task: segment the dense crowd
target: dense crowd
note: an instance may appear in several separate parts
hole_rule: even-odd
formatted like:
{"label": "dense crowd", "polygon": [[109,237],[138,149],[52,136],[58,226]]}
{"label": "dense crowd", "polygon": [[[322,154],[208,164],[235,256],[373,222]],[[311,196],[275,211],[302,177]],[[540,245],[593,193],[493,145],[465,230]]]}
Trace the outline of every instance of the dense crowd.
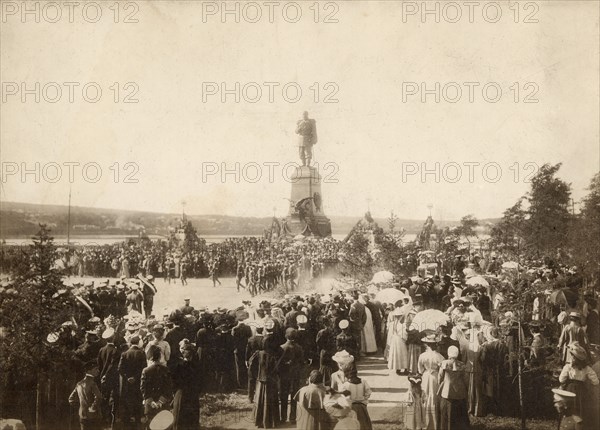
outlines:
{"label": "dense crowd", "polygon": [[[572,422],[583,428],[598,429],[598,386],[600,330],[597,292],[583,289],[576,268],[551,265],[507,270],[492,256],[487,264],[457,256],[448,275],[397,277],[387,284],[322,294],[288,294],[282,299],[263,300],[256,306],[247,300],[235,309],[196,307],[189,300],[165,315],[153,314],[154,275],[123,278],[115,282],[75,283],[57,293],[77,295],[74,317],[46,339],[52,347],[71,350],[72,362],[56,389],[69,390],[60,398],[78,406],[82,429],[121,425],[128,429],[147,425],[163,411],[169,410],[176,429],[198,429],[200,418],[198,398],[202,392],[226,392],[247,389],[248,401],[254,404],[253,422],[260,428],[274,428],[289,420],[301,429],[372,428],[367,407],[371,391],[367,379],[359,377],[356,364],[367,354],[383,353],[391,375],[406,375],[411,385],[404,403],[403,426],[413,429],[468,429],[471,416],[515,416],[519,414],[517,373],[524,365],[527,396],[532,399],[548,399],[549,384],[555,383],[555,404],[565,425]],[[240,254],[244,265],[260,261],[296,261],[323,261],[334,258],[337,250],[333,241],[309,242],[301,248],[268,249],[259,238],[226,240],[214,258]],[[525,316],[516,318],[514,298],[520,290],[529,288],[534,292],[524,298]],[[542,415],[547,402],[530,402],[528,414]],[[282,278],[296,285],[301,274],[294,271]],[[238,271],[237,282],[250,286],[253,281]],[[9,293],[10,285],[1,286],[0,299]]]}

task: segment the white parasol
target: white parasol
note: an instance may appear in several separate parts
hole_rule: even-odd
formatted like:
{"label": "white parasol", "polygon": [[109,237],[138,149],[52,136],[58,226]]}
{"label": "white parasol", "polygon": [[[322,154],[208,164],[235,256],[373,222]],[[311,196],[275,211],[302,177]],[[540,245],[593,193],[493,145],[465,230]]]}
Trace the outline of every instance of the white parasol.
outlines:
{"label": "white parasol", "polygon": [[411,329],[416,329],[421,332],[425,330],[430,330],[437,331],[440,326],[446,325],[449,319],[448,315],[441,311],[433,309],[429,309],[417,313],[414,318],[411,325]]}
{"label": "white parasol", "polygon": [[376,296],[375,299],[383,303],[389,303],[393,304],[400,300],[404,299],[405,297],[404,293],[394,288],[387,288],[379,291]]}
{"label": "white parasol", "polygon": [[485,287],[489,287],[489,284],[487,280],[481,276],[475,276],[466,280],[466,285],[471,285],[475,286],[476,285],[480,285]]}

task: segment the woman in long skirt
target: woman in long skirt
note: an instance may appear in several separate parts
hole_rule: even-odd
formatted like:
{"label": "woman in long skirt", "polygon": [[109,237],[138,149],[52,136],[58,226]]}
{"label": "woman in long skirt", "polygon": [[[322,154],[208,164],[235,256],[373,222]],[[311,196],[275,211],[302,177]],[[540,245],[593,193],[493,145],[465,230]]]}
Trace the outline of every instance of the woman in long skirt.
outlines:
{"label": "woman in long skirt", "polygon": [[[274,428],[280,423],[277,366],[277,362],[280,348],[276,338],[272,336],[269,336],[264,339],[264,349],[258,353],[257,359],[253,365],[257,366],[256,373],[257,377],[257,381],[254,401],[255,405],[253,415],[255,425],[259,428]],[[254,369],[250,371],[253,373]]]}
{"label": "woman in long skirt", "polygon": [[403,314],[400,308],[396,307],[390,314],[392,319],[388,328],[389,332],[389,341],[390,345],[388,357],[388,369],[394,371],[398,374],[406,374],[406,370],[408,366],[408,351],[404,337],[405,333],[404,326],[402,322]]}
{"label": "woman in long skirt", "polygon": [[426,347],[426,351],[420,355],[418,363],[419,373],[422,374],[422,395],[425,413],[424,428],[428,430],[438,430],[440,427],[440,402],[437,394],[439,386],[438,378],[439,374],[439,368],[444,359],[442,355],[437,350],[437,343],[440,339],[439,335],[431,334],[421,339]]}
{"label": "woman in long skirt", "polygon": [[[369,308],[365,306],[366,322],[361,332],[361,353],[368,354],[372,353],[377,352],[377,346],[375,336],[375,330],[374,330],[372,314]],[[364,297],[361,297],[360,302],[364,305],[366,305],[366,301]]]}
{"label": "woman in long skirt", "polygon": [[442,384],[440,404],[440,430],[470,430],[470,423],[467,407],[467,403],[469,376],[467,365],[457,360],[459,353],[458,348],[451,346],[448,349],[448,360],[444,360],[440,366],[438,381]]}
{"label": "woman in long skirt", "polygon": [[353,362],[345,371],[346,381],[343,385],[344,390],[349,392],[350,401],[352,402],[352,409],[356,414],[356,418],[360,425],[360,430],[372,430],[372,425],[367,408],[368,401],[372,392],[368,383],[357,376],[357,371],[356,366]]}
{"label": "woman in long skirt", "polygon": [[409,305],[405,310],[406,343],[407,344],[408,364],[408,369],[409,373],[414,374],[418,373],[418,359],[422,352],[422,345],[420,341],[420,335],[419,337],[420,330],[419,328],[411,325],[413,320],[420,308],[419,303],[412,306]]}
{"label": "woman in long skirt", "polygon": [[587,358],[585,349],[577,342],[573,342],[567,347],[571,356],[571,363],[567,363],[563,368],[559,377],[559,381],[564,389],[572,392],[576,394],[574,401],[574,414],[579,416],[584,419],[584,423],[590,423],[594,421],[593,417],[598,405],[590,404],[590,400],[593,402],[594,397],[592,393],[588,393],[588,389],[586,389],[586,384],[594,386],[599,386],[599,378],[589,365],[586,364]]}
{"label": "woman in long skirt", "polygon": [[173,413],[174,419],[173,430],[198,430],[200,426],[199,422],[200,418],[199,397],[201,387],[199,362],[195,356],[196,350],[196,346],[185,339],[180,342],[180,350],[182,357],[173,366],[172,373],[174,393],[173,406]]}

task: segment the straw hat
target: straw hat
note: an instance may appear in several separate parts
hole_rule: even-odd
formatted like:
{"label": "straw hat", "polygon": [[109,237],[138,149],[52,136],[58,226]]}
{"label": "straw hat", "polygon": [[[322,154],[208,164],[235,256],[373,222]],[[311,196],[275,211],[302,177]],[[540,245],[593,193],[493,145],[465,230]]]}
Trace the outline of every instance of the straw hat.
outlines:
{"label": "straw hat", "polygon": [[354,361],[354,357],[345,350],[341,351],[339,351],[334,355],[332,356],[332,360],[338,363],[339,364],[346,364],[351,363]]}

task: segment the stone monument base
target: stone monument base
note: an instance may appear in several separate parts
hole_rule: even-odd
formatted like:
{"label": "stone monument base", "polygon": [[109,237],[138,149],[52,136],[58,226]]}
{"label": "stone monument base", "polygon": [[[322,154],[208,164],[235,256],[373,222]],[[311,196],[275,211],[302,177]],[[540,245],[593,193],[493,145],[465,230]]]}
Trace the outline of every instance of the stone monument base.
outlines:
{"label": "stone monument base", "polygon": [[302,166],[297,168],[291,178],[292,185],[289,214],[286,218],[287,225],[290,232],[294,236],[300,234],[307,236],[312,235],[318,237],[327,237],[331,235],[331,224],[329,219],[325,215],[323,211],[323,199],[321,191],[321,176],[316,168],[307,166]]}

